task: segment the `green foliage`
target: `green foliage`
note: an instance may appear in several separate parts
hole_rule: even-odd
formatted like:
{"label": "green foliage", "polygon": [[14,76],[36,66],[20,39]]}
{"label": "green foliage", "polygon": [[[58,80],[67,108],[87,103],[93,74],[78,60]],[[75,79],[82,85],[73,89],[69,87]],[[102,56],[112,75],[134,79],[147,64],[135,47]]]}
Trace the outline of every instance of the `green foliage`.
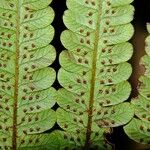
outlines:
{"label": "green foliage", "polygon": [[[145,72],[143,76],[141,76],[139,80],[139,84],[138,89],[139,93],[138,97],[133,99],[131,102],[135,110],[135,115],[136,117],[132,119],[132,120],[128,125],[124,127],[126,133],[129,137],[137,142],[144,144],[150,144],[150,36],[148,36],[146,40],[146,52],[147,54],[142,58],[141,63],[145,68]],[[150,34],[150,25],[148,25],[148,30]]]}
{"label": "green foliage", "polygon": [[49,45],[49,43],[52,39],[54,34],[54,28],[50,25],[54,17],[54,13],[52,9],[48,6],[51,0],[37,0],[39,1],[31,0],[0,0],[0,149],[4,150],[29,149],[35,149],[32,147],[36,145],[36,149],[43,149],[43,145],[49,142],[49,135],[39,134],[49,129],[53,126],[56,121],[56,119],[54,111],[50,109],[54,104],[55,90],[51,86],[55,79],[55,73],[54,69],[47,67],[54,61],[55,57],[55,50],[53,46]]}
{"label": "green foliage", "polygon": [[87,150],[91,148],[98,149],[111,149],[111,147],[108,143],[104,134],[106,133],[110,133],[112,127],[116,127],[127,123],[133,116],[133,107],[128,103],[123,101],[127,100],[130,94],[131,90],[130,84],[126,80],[130,77],[132,70],[130,64],[126,62],[131,58],[133,51],[132,45],[127,42],[133,35],[133,28],[130,22],[133,18],[133,7],[129,4],[133,1],[131,0],[67,0],[67,5],[68,9],[65,13],[63,18],[65,24],[68,29],[62,33],[61,40],[66,49],[61,53],[60,58],[61,69],[59,70],[58,79],[63,88],[58,91],[58,96],[57,101],[60,107],[57,111],[57,121],[59,125],[64,131],[59,131],[54,133],[58,144],[56,149],[85,149]]}

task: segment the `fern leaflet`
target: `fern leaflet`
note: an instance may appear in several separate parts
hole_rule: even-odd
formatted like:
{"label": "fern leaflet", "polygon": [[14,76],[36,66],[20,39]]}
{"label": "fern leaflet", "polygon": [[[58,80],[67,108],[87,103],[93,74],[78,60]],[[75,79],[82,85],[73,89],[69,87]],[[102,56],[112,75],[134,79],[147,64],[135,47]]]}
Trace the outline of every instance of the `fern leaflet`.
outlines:
{"label": "fern leaflet", "polygon": [[55,124],[56,119],[54,111],[50,109],[55,103],[54,98],[55,94],[55,90],[51,86],[55,79],[55,71],[51,68],[47,67],[54,61],[55,57],[55,50],[53,46],[49,45],[49,43],[52,39],[54,34],[54,29],[50,24],[54,17],[54,13],[52,9],[48,7],[51,0],[37,0],[39,1],[31,0],[1,0],[0,3],[0,149],[5,150],[14,149],[12,150],[21,149],[32,149],[36,145],[37,149],[41,149],[42,145],[46,144],[48,141],[48,135],[39,134],[51,128]]}
{"label": "fern leaflet", "polygon": [[[131,122],[127,125],[124,128],[126,133],[129,137],[137,142],[144,144],[150,144],[150,36],[148,36],[148,38],[146,40],[146,52],[147,54],[142,58],[141,63],[145,68],[145,72],[143,76],[140,77],[139,81],[140,83],[138,89],[139,93],[138,97],[133,99],[131,102],[135,110],[135,112],[136,118],[133,118]],[[149,23],[147,27],[149,32],[150,34],[150,27]]]}
{"label": "fern leaflet", "polygon": [[57,142],[60,149],[85,149],[87,150],[91,148],[98,149],[112,149],[107,142],[104,133],[111,133],[111,127],[119,126],[128,122],[133,116],[133,109],[130,104],[124,101],[128,99],[131,89],[130,85],[126,80],[130,77],[132,70],[130,64],[126,62],[131,58],[133,51],[132,45],[127,42],[133,35],[133,28],[130,22],[133,18],[133,8],[130,4],[133,0],[67,0],[67,5],[68,9],[64,15],[64,23],[68,29],[62,33],[61,40],[67,50],[63,51],[60,56],[61,69],[59,70],[58,79],[63,88],[58,91],[58,96],[57,101],[60,107],[57,111],[57,121],[59,125],[64,131],[60,132],[55,132],[55,136],[60,138]]}

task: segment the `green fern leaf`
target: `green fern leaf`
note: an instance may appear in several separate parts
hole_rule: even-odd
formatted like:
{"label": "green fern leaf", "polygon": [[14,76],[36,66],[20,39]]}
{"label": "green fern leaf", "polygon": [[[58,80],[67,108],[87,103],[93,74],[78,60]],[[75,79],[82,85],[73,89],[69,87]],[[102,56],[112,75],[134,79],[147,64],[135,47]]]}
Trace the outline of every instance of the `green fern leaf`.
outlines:
{"label": "green fern leaf", "polygon": [[58,74],[58,79],[63,88],[58,91],[58,96],[57,101],[60,107],[57,111],[57,121],[59,125],[64,131],[59,131],[54,134],[59,136],[58,140],[60,140],[59,149],[74,149],[72,148],[81,149],[88,149],[92,148],[97,149],[111,149],[111,145],[107,144],[106,137],[102,134],[111,132],[111,127],[114,127],[122,125],[128,122],[133,116],[133,109],[129,103],[123,102],[129,98],[131,90],[130,84],[126,81],[130,76],[132,71],[130,64],[126,62],[131,58],[133,51],[132,45],[127,42],[133,36],[133,28],[130,22],[133,18],[133,8],[130,4],[133,0],[67,0],[67,5],[68,9],[64,15],[64,23],[68,29],[62,33],[61,40],[67,50],[63,51],[60,56],[60,60],[61,68]]}
{"label": "green fern leaf", "polygon": [[[146,40],[146,51],[147,55],[143,56],[142,61],[141,59],[141,64],[145,67],[145,71],[144,75],[140,77],[139,81],[140,83],[138,88],[139,92],[139,93],[138,97],[133,99],[131,102],[135,110],[135,112],[136,118],[133,118],[131,122],[127,125],[124,128],[126,133],[129,137],[137,142],[144,144],[150,144],[150,36],[148,36]],[[150,34],[150,27],[149,23],[147,27],[149,32]]]}
{"label": "green fern leaf", "polygon": [[54,17],[54,13],[52,9],[48,6],[51,0],[37,0],[39,1],[31,0],[1,0],[0,3],[0,149],[5,150],[14,149],[12,150],[21,149],[33,149],[33,146],[41,146],[45,144],[48,135],[39,134],[51,128],[55,124],[56,119],[54,111],[50,109],[54,104],[55,90],[51,86],[55,79],[55,71],[51,68],[47,68],[54,61],[55,57],[55,50],[53,46],[49,45],[49,42],[53,39],[54,31],[53,27],[50,25]]}

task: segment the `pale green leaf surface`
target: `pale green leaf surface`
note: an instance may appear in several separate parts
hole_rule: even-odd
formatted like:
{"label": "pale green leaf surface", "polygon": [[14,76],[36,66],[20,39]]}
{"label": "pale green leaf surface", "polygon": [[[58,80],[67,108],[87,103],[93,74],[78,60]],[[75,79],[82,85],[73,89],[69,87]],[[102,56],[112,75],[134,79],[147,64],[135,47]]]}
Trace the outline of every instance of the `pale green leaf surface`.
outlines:
{"label": "pale green leaf surface", "polygon": [[52,41],[54,34],[54,29],[51,25],[54,17],[54,11],[48,6],[52,0],[1,0],[0,3],[0,149],[11,149],[15,150],[24,148],[25,149],[33,149],[34,145],[38,149],[46,144],[46,142],[50,140],[49,138],[42,134],[41,133],[53,127],[55,123],[56,119],[55,112],[51,108],[55,103],[56,92],[52,85],[56,77],[54,69],[47,67],[55,61],[56,53],[54,47],[48,44]]}
{"label": "pale green leaf surface", "polygon": [[[101,149],[111,149],[104,135],[105,132],[111,133],[111,128],[125,124],[133,117],[133,107],[128,103],[123,102],[128,99],[131,91],[131,86],[127,81],[131,74],[132,70],[131,65],[127,61],[131,58],[133,51],[133,46],[127,41],[133,36],[133,28],[130,22],[132,21],[134,8],[130,4],[133,0],[112,0],[108,1],[104,0],[94,0],[96,1],[88,0],[67,0],[67,4],[68,10],[65,11],[63,18],[66,26],[68,30],[64,31],[61,36],[61,40],[64,46],[68,50],[64,50],[60,55],[59,59],[61,67],[58,74],[58,78],[59,82],[63,88],[58,91],[58,95],[57,102],[60,107],[57,111],[57,121],[60,127],[64,130],[61,134],[66,136],[72,135],[72,138],[65,139],[63,135],[61,139],[59,132],[58,136],[61,143],[59,147],[60,148],[65,145],[67,146],[63,148],[74,149],[74,145],[76,149],[82,148],[87,149],[94,148],[98,150]],[[76,142],[76,137],[79,140]]]}

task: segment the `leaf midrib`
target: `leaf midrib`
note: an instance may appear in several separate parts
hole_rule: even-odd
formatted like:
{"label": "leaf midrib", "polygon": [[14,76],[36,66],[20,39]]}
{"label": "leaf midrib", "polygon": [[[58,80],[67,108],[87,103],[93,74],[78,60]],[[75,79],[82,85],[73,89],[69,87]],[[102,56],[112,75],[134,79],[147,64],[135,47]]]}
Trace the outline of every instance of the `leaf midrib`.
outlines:
{"label": "leaf midrib", "polygon": [[20,31],[20,12],[21,4],[21,0],[17,0],[16,5],[16,32],[15,47],[16,51],[14,52],[16,52],[15,59],[15,75],[14,90],[14,96],[13,111],[13,129],[12,133],[13,131],[12,136],[12,148],[13,150],[17,150],[17,135],[18,137],[17,132],[17,116],[18,100],[19,82],[19,65],[20,49],[19,43]]}
{"label": "leaf midrib", "polygon": [[98,46],[100,35],[100,21],[101,17],[102,5],[102,1],[100,0],[98,4],[98,14],[96,26],[95,35],[93,54],[92,67],[92,76],[91,80],[90,95],[89,105],[88,114],[88,121],[87,125],[86,138],[84,149],[87,150],[91,149],[90,148],[91,136],[92,120],[93,110],[94,98],[95,84],[96,76],[97,60]]}

